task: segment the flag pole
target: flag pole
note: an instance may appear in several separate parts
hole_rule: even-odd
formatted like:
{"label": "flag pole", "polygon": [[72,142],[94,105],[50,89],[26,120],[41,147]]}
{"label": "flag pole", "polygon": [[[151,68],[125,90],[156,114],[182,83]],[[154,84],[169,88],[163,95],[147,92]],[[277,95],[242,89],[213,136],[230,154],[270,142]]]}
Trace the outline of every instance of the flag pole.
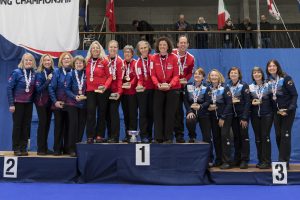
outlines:
{"label": "flag pole", "polygon": [[256,0],[256,4],[257,16],[257,32],[258,30],[257,35],[257,42],[258,48],[261,48],[261,39],[260,24],[260,15],[259,0]]}
{"label": "flag pole", "polygon": [[[291,44],[293,48],[295,48],[294,44],[291,38],[286,26],[281,15],[281,13],[279,16],[282,23],[285,29]],[[275,2],[275,0],[273,0],[274,6],[278,13],[280,13]]]}
{"label": "flag pole", "polygon": [[101,32],[102,32],[104,25],[106,21],[106,16],[104,16],[104,17],[100,31]]}

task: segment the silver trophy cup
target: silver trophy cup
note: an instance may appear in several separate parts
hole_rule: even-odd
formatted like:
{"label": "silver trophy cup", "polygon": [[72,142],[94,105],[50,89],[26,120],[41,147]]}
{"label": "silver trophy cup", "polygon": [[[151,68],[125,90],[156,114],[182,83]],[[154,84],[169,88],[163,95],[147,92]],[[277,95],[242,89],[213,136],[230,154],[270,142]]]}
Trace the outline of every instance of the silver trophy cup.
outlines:
{"label": "silver trophy cup", "polygon": [[137,143],[137,136],[139,135],[139,131],[135,130],[128,130],[128,135],[130,135],[131,136],[129,142],[132,143]]}

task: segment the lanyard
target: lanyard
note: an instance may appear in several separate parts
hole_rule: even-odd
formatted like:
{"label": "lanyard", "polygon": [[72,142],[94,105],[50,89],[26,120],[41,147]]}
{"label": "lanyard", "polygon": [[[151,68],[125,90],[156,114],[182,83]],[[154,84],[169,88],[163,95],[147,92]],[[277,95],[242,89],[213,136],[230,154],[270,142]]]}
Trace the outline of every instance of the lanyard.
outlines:
{"label": "lanyard", "polygon": [[[164,78],[164,81],[166,79],[165,70],[166,66],[163,65],[162,59],[160,55],[160,63],[162,70]],[[168,54],[165,58],[165,65],[167,64]]]}
{"label": "lanyard", "polygon": [[29,74],[28,77],[25,69],[23,69],[24,76],[25,80],[26,87],[25,92],[29,93],[28,92],[30,91],[29,88],[31,80],[32,77],[30,76],[32,75],[31,71],[31,69]]}

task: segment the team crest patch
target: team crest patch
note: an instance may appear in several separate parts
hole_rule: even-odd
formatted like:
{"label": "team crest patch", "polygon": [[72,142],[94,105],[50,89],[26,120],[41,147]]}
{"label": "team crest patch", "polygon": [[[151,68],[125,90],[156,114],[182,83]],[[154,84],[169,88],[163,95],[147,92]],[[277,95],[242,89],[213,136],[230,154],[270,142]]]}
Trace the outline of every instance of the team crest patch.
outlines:
{"label": "team crest patch", "polygon": [[227,93],[228,96],[231,96],[231,92],[229,90]]}
{"label": "team crest patch", "polygon": [[212,94],[210,90],[208,93],[209,96],[212,96],[210,95]]}

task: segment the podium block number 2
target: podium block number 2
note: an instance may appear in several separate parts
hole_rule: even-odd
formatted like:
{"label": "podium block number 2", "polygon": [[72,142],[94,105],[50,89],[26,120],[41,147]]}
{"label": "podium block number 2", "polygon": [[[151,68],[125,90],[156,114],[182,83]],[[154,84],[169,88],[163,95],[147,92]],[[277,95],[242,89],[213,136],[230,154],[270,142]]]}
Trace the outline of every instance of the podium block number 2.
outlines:
{"label": "podium block number 2", "polygon": [[286,162],[272,162],[272,168],[273,180],[273,184],[287,184],[287,169]]}
{"label": "podium block number 2", "polygon": [[150,166],[150,145],[148,144],[136,144],[136,166]]}
{"label": "podium block number 2", "polygon": [[4,157],[4,161],[3,176],[5,178],[17,178],[17,171],[18,161],[18,157]]}

